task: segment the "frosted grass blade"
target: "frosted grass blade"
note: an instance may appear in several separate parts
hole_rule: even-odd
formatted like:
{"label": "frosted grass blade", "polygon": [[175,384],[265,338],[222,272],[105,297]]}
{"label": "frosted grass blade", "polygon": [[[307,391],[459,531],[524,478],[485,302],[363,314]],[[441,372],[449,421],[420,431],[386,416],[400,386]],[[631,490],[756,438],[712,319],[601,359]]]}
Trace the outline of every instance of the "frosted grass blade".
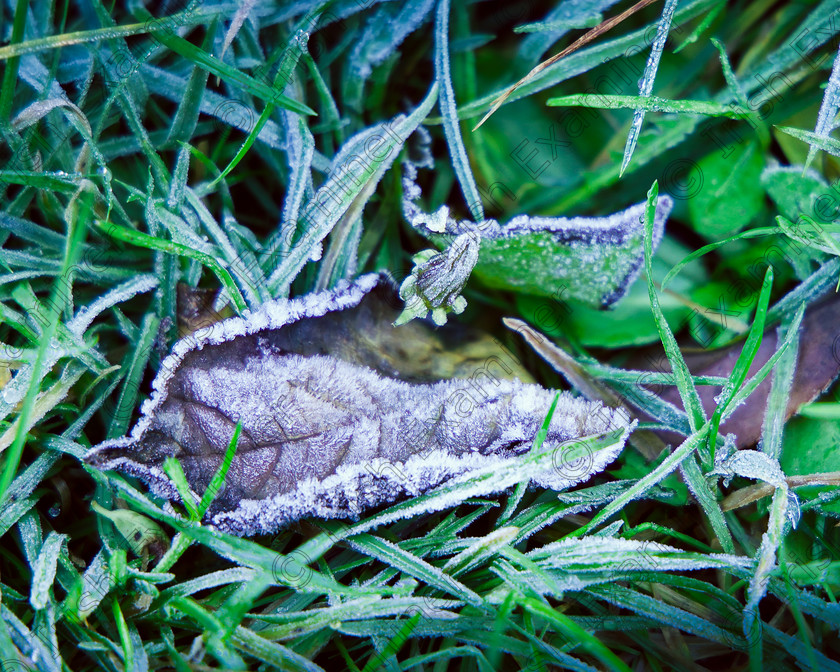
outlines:
{"label": "frosted grass blade", "polygon": [[[639,89],[639,96],[649,97],[652,91],[661,56],[666,42],[678,0],[666,0],[657,30],[657,34],[651,46],[651,53],[648,59]],[[632,124],[625,147],[623,159],[619,175],[623,174],[629,163],[634,151],[645,115],[645,110],[637,108],[634,113]]]}
{"label": "frosted grass blade", "polygon": [[451,79],[449,49],[449,15],[450,5],[449,0],[438,0],[435,28],[435,77],[440,89],[439,106],[444,120],[444,132],[455,172],[466,202],[475,221],[480,222],[484,220],[484,211],[460,131],[455,97]]}

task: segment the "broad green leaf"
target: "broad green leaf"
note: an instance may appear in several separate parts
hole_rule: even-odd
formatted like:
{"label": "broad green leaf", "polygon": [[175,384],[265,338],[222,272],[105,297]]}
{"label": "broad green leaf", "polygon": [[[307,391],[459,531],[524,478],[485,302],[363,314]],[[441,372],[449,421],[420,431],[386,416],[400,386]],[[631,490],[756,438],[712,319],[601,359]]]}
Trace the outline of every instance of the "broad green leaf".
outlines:
{"label": "broad green leaf", "polygon": [[760,214],[763,208],[764,195],[760,178],[764,163],[764,152],[754,143],[744,143],[739,145],[729,154],[716,149],[705,156],[696,164],[703,181],[702,187],[688,202],[688,206],[692,228],[705,238],[714,241],[733,234],[743,229]]}
{"label": "broad green leaf", "polygon": [[[650,305],[646,284],[643,278],[637,278],[625,296],[606,312],[576,301],[566,301],[563,293],[554,297],[536,297],[528,295],[518,295],[516,301],[518,312],[540,331],[550,336],[569,339],[585,347],[618,347],[649,344],[658,341],[659,335]],[[671,294],[664,292],[660,299],[663,313],[670,324],[679,325],[689,316],[691,309]],[[657,256],[653,261],[654,280],[658,283],[662,282],[670,266]],[[675,292],[685,292],[691,287],[692,281],[676,282]]]}
{"label": "broad green leaf", "polygon": [[[416,202],[421,191],[413,181],[418,167],[406,161],[406,183],[412,180],[403,201],[403,208],[407,218],[416,231],[442,249],[447,247],[459,236],[469,232],[478,235],[480,243],[478,259],[472,273],[489,287],[563,300],[573,298],[591,306],[606,308],[622,298],[642,269],[644,228],[642,222],[644,204],[640,203],[609,216],[567,218],[518,215],[502,226],[494,219],[486,219],[478,223],[453,220],[446,205],[431,214],[422,212]],[[668,196],[659,198],[652,234],[654,247],[661,241],[665,221],[674,203]]]}

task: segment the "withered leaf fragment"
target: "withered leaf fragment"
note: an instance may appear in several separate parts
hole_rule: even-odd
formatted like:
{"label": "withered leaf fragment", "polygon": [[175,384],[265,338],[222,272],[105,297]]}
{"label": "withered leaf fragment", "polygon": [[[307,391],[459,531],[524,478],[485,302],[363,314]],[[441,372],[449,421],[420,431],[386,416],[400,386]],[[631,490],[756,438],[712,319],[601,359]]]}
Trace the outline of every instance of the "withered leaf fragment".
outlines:
{"label": "withered leaf fragment", "polygon": [[[482,495],[500,491],[513,484],[491,476],[528,452],[554,398],[553,390],[496,375],[499,370],[514,371],[500,359],[491,357],[470,369],[453,363],[436,366],[434,352],[443,343],[425,323],[391,327],[400,306],[391,280],[373,273],[350,283],[343,281],[335,290],[267,304],[247,317],[226,319],[179,341],[162,364],[132,435],[102,443],[91,450],[85,459],[102,470],[117,469],[145,480],[156,494],[177,500],[178,493],[161,468],[168,455],[177,457],[195,494],[203,493],[220,464],[238,420],[243,427],[226,482],[205,518],[220,529],[239,535],[267,533],[304,516],[355,518],[371,507],[424,492],[440,484],[490,470],[491,477],[482,482]],[[590,457],[585,469],[536,467],[528,475],[535,485],[561,490],[587,478],[615,459],[632,427],[628,414],[562,393],[544,445],[560,447],[577,438],[615,432],[619,438]]]}

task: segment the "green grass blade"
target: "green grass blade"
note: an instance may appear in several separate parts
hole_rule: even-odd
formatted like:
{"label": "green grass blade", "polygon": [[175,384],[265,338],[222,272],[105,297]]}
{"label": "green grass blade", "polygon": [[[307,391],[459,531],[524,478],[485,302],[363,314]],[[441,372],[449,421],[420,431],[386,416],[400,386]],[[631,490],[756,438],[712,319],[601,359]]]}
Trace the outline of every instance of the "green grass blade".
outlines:
{"label": "green grass blade", "polygon": [[[652,91],[660,61],[670,29],[678,0],[666,0],[658,26],[656,36],[651,46],[651,51],[639,87],[639,96],[644,97],[649,97]],[[632,157],[641,129],[645,114],[645,108],[636,108],[625,147],[619,175],[623,175]]]}
{"label": "green grass blade", "polygon": [[658,185],[655,181],[649,192],[645,213],[645,264],[650,302],[662,344],[674,374],[681,399],[687,415],[692,433],[696,433],[705,420],[705,414],[690,373],[674,336],[662,312],[653,282],[652,261],[652,238],[653,224],[658,193]]}
{"label": "green grass blade", "polygon": [[197,260],[212,270],[217,276],[227,291],[236,309],[241,313],[247,310],[247,305],[233,279],[227,269],[223,268],[215,258],[201,252],[172,241],[163,240],[138,231],[134,231],[107,221],[96,221],[95,225],[106,234],[118,239],[138,246],[186,257]]}
{"label": "green grass blade", "polygon": [[773,278],[773,266],[768,266],[762,286],[752,326],[733,369],[718,398],[717,405],[713,414],[708,440],[709,452],[713,464],[718,430],[723,415],[738,390],[743,384],[763,339],[764,330]]}
{"label": "green grass blade", "polygon": [[221,489],[225,481],[226,476],[232,462],[237,446],[241,431],[242,424],[240,419],[236,425],[228,447],[225,453],[222,463],[210,482],[202,497],[197,510],[198,520],[201,520],[215,497]]}
{"label": "green grass blade", "polygon": [[163,470],[174,484],[188,513],[190,520],[195,521],[200,520],[200,518],[197,505],[188,481],[179,461],[174,457],[167,457],[164,461],[163,466]]}
{"label": "green grass blade", "polygon": [[438,0],[435,25],[435,77],[440,89],[439,106],[442,114],[444,130],[454,169],[465,200],[475,221],[480,222],[484,220],[484,211],[460,131],[456,104],[450,69],[449,44],[449,21],[450,5],[449,0]]}
{"label": "green grass blade", "polygon": [[751,113],[750,109],[744,107],[710,101],[694,100],[673,100],[652,96],[611,95],[603,94],[594,95],[589,94],[575,94],[561,97],[551,98],[546,101],[546,105],[550,107],[559,107],[582,106],[595,109],[629,109],[678,114],[687,114],[738,119],[748,117]]}

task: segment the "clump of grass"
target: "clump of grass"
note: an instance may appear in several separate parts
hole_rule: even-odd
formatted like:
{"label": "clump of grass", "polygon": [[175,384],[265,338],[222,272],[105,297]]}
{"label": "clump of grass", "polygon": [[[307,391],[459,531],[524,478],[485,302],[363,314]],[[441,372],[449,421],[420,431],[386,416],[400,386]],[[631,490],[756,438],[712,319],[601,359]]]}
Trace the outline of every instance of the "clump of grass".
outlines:
{"label": "clump of grass", "polygon": [[[163,3],[155,10],[24,0],[2,11],[0,147],[0,312],[0,451],[0,667],[10,670],[285,669],[577,669],[837,669],[838,498],[836,466],[836,409],[820,406],[784,425],[804,310],[834,289],[840,268],[833,220],[824,208],[838,173],[837,141],[830,136],[838,100],[837,3],[783,5],[694,0],[654,4],[525,81],[476,133],[468,130],[510,86],[599,21],[628,7],[611,2],[563,3],[548,11],[520,3],[379,2]],[[157,367],[178,336],[177,286],[219,290],[213,309],[241,313],[266,301],[332,286],[365,270],[387,269],[403,280],[424,243],[401,222],[400,154],[418,126],[431,133],[435,168],[422,186],[432,207],[447,203],[464,216],[605,214],[648,196],[645,274],[613,313],[466,284],[464,321],[497,331],[502,315],[518,315],[567,345],[581,369],[654,418],[643,429],[669,428],[686,438],[649,462],[628,447],[612,470],[572,492],[527,491],[524,485],[494,500],[446,494],[459,504],[436,514],[405,516],[409,501],[348,524],[313,520],[269,538],[238,539],[197,524],[219,483],[185,511],[151,497],[135,482],[80,466],[91,444],[126,433]],[[764,378],[771,381],[761,444],[738,453],[718,429]],[[632,347],[661,340],[672,368],[644,381],[678,386],[684,411],[639,386],[639,372],[620,367]],[[682,356],[692,344],[720,345],[742,340],[739,359],[726,379],[691,376]],[[649,232],[657,188],[678,201],[665,238],[654,256]],[[778,351],[758,373],[749,375],[762,333],[779,328]],[[699,385],[723,386],[711,418],[697,399]],[[736,509],[727,504],[757,484],[769,495]],[[378,159],[360,167],[351,161],[376,136]],[[559,379],[521,352],[546,385]],[[539,306],[561,317],[543,324]]]}

